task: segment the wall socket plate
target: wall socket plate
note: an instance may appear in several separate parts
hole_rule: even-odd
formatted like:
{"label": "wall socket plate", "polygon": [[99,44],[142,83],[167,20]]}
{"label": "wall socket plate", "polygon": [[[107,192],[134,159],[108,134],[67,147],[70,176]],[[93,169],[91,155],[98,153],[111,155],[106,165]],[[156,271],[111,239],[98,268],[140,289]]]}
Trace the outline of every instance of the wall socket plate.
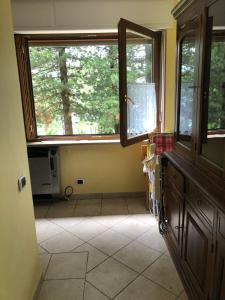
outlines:
{"label": "wall socket plate", "polygon": [[19,176],[18,183],[18,187],[19,191],[22,191],[23,187],[24,188],[26,184],[26,177],[25,176],[21,176],[20,178]]}
{"label": "wall socket plate", "polygon": [[84,179],[76,179],[76,184],[81,185],[85,184],[84,183]]}

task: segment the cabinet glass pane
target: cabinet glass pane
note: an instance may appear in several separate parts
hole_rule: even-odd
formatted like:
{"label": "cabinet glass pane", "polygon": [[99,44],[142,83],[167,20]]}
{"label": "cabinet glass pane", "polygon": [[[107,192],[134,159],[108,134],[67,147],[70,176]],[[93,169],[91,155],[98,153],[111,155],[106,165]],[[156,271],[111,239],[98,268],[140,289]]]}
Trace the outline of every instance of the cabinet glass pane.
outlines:
{"label": "cabinet glass pane", "polygon": [[153,50],[151,38],[126,30],[126,42],[127,40],[126,49],[127,73],[127,94],[125,99],[127,102],[127,138],[129,139],[146,133],[152,132],[156,127],[156,98],[155,85],[152,81],[152,50]]}
{"label": "cabinet glass pane", "polygon": [[179,123],[178,136],[178,140],[184,144],[191,149],[192,121],[193,123],[193,106],[195,94],[195,90],[196,84],[195,85],[196,76],[196,47],[195,38],[191,36],[186,36],[182,41],[180,47],[181,55],[180,78],[180,106]]}
{"label": "cabinet glass pane", "polygon": [[206,120],[205,125],[204,132],[206,132],[204,141],[202,145],[202,155],[217,165],[222,168],[224,166],[225,152],[225,20],[224,18],[225,4],[224,0],[221,0],[214,3],[208,10],[208,22],[210,25],[208,40],[208,45],[209,53],[206,62],[206,68],[208,72],[206,80],[207,84],[204,89],[204,93],[206,96],[203,104],[207,107],[205,119]]}

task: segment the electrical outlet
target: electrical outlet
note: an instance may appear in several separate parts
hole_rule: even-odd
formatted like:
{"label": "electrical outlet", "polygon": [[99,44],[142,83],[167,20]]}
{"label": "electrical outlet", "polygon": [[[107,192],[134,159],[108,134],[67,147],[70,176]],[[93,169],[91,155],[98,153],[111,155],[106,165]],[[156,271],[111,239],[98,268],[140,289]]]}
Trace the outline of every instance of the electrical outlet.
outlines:
{"label": "electrical outlet", "polygon": [[81,185],[85,184],[84,183],[84,179],[76,179],[76,184]]}

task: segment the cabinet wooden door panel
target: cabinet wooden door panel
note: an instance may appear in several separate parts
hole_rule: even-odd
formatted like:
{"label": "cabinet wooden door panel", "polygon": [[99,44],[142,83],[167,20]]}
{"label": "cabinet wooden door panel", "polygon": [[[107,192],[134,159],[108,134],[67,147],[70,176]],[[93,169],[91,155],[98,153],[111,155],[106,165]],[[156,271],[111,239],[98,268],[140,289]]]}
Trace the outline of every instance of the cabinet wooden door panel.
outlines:
{"label": "cabinet wooden door panel", "polygon": [[215,281],[213,291],[213,300],[225,300],[225,243],[223,243],[220,241],[218,241],[217,245],[216,258],[216,262],[215,277]]}
{"label": "cabinet wooden door panel", "polygon": [[198,295],[198,299],[207,299],[209,290],[210,274],[212,257],[211,253],[212,237],[211,233],[200,219],[195,213],[188,203],[186,206],[184,224],[183,250],[182,253],[182,263],[185,270],[189,279],[191,285],[195,291],[195,294]]}
{"label": "cabinet wooden door panel", "polygon": [[216,246],[216,260],[214,276],[214,282],[212,292],[212,299],[215,300],[225,300],[225,217],[221,212],[218,217],[217,239]]}
{"label": "cabinet wooden door panel", "polygon": [[175,251],[179,253],[181,250],[181,236],[182,236],[181,232],[182,226],[181,227],[182,219],[183,201],[181,197],[178,193],[173,187],[172,185],[167,182],[165,186],[166,204],[165,202],[166,217],[168,221],[168,234],[173,244],[173,247]]}

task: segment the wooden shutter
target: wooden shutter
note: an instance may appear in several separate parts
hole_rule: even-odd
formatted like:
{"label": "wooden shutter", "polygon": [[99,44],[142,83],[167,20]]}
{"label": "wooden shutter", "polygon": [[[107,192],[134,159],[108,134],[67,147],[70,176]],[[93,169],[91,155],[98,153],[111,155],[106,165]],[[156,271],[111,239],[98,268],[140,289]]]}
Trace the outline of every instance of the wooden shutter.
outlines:
{"label": "wooden shutter", "polygon": [[17,59],[19,76],[21,92],[21,96],[23,108],[23,112],[25,128],[26,136],[27,141],[33,141],[37,136],[35,114],[33,98],[33,94],[31,74],[30,64],[29,57],[29,52],[27,39],[22,35],[15,35],[15,42]]}

